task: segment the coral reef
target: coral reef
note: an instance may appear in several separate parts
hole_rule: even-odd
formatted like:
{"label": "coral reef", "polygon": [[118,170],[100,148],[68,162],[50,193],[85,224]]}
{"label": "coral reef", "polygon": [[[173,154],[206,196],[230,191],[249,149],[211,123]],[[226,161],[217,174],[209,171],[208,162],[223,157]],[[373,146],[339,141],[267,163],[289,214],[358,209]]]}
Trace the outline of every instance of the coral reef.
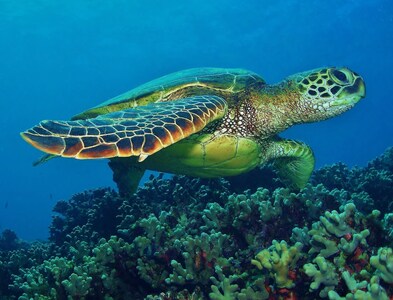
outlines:
{"label": "coral reef", "polygon": [[384,213],[393,211],[393,205],[391,201],[391,196],[393,192],[393,147],[387,149],[382,155],[369,162],[365,168],[360,168],[356,167],[351,170],[342,163],[339,163],[332,166],[328,166],[315,171],[313,175],[312,182],[314,184],[322,183],[327,189],[343,189],[347,191],[352,195],[355,194],[353,198],[358,209],[364,212],[369,212],[362,209],[370,209],[370,201],[373,201],[372,209],[376,209]]}
{"label": "coral reef", "polygon": [[273,276],[275,281],[275,285],[279,288],[293,288],[295,284],[292,277],[293,270],[296,266],[297,261],[298,261],[302,254],[301,253],[302,244],[298,242],[293,246],[289,247],[285,241],[279,242],[273,239],[272,246],[267,249],[263,250],[257,254],[255,258],[250,262],[254,265],[260,270],[265,269],[269,270]]}
{"label": "coral reef", "polygon": [[[313,280],[310,285],[310,291],[317,291],[321,289],[319,295],[321,297],[326,297],[327,293],[335,288],[338,283],[338,275],[333,264],[325,259],[323,256],[317,256],[313,261],[313,263],[308,263],[304,265],[304,270],[308,277],[312,277]],[[323,284],[323,289],[320,288]]]}
{"label": "coral reef", "polygon": [[257,299],[388,299],[393,296],[393,208],[391,204],[393,197],[393,149],[388,149],[383,155],[370,162],[365,168],[350,169],[341,163],[315,171],[312,181],[301,191],[287,189],[268,167],[255,170],[252,176],[273,177],[261,183],[253,179],[246,185],[243,178],[206,180],[177,176],[167,179],[161,176],[153,177],[133,195],[126,198],[109,189],[100,189],[77,194],[68,201],[61,201],[56,204],[48,241],[29,244],[20,241],[11,230],[4,231],[0,238],[0,299],[172,299],[252,300]]}
{"label": "coral reef", "polygon": [[376,256],[372,256],[370,260],[371,265],[375,268],[377,269],[376,274],[386,282],[389,283],[393,283],[393,252],[392,248],[386,247],[382,247],[384,248],[379,248],[378,253]]}

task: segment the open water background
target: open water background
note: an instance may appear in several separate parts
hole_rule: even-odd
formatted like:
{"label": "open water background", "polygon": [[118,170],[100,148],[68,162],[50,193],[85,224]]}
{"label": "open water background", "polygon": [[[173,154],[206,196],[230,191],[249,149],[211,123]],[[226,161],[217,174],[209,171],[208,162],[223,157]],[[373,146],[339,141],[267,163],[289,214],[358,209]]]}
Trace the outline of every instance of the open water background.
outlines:
{"label": "open water background", "polygon": [[329,1],[303,0],[262,0],[240,1],[227,0],[207,1],[198,0],[178,1],[174,0],[160,1],[101,1],[0,0],[0,171],[0,231],[9,228],[17,232],[20,237],[29,240],[46,238],[51,217],[51,209],[58,200],[67,199],[74,193],[103,186],[113,186],[111,173],[105,160],[91,161],[77,161],[69,159],[56,159],[34,169],[31,164],[41,154],[19,138],[19,133],[43,119],[68,119],[73,115],[156,77],[185,68],[208,66],[221,67],[240,67],[258,72],[270,83],[277,82],[294,73],[322,66],[347,66],[364,76],[367,86],[367,97],[352,110],[339,117],[319,123],[298,126],[287,131],[283,136],[299,139],[312,145],[317,158],[317,167],[341,161],[351,166],[358,165],[362,166],[393,144],[393,2],[389,0],[333,0]]}

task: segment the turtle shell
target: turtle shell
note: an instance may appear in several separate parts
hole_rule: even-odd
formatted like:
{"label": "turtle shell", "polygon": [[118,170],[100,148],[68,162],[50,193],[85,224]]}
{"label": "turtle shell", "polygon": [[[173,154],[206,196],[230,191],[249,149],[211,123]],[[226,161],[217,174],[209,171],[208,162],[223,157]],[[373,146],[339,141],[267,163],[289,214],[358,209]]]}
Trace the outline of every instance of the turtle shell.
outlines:
{"label": "turtle shell", "polygon": [[210,68],[194,68],[173,73],[156,79],[139,86],[127,92],[106,101],[97,106],[83,112],[73,117],[72,120],[92,118],[97,116],[138,106],[143,106],[154,102],[169,101],[192,96],[206,94],[216,94],[220,95],[239,92],[245,89],[245,87],[256,85],[264,85],[265,81],[257,74],[248,70],[240,69]]}

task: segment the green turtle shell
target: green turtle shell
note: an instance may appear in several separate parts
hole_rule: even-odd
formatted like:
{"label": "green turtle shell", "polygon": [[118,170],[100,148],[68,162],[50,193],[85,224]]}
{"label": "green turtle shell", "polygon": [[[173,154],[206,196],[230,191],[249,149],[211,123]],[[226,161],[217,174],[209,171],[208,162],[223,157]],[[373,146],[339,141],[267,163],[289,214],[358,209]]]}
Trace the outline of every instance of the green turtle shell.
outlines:
{"label": "green turtle shell", "polygon": [[200,95],[213,94],[223,96],[226,94],[235,93],[244,90],[246,86],[251,86],[257,84],[262,86],[266,83],[257,73],[242,69],[209,68],[194,68],[173,73],[156,79],[139,86],[127,92],[106,101],[97,106],[83,112],[73,117],[72,120],[81,119],[93,118],[97,116],[138,106],[143,106],[153,102],[170,101],[191,96]]}

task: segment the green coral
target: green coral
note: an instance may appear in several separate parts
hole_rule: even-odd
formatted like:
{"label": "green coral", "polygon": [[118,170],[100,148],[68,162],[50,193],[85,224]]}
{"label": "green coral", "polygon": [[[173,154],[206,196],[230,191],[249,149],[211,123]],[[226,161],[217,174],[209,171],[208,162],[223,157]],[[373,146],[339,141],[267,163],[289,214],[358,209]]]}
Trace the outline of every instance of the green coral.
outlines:
{"label": "green coral", "polygon": [[310,243],[312,247],[309,251],[309,254],[317,254],[326,258],[334,255],[341,250],[345,250],[348,254],[356,248],[359,243],[365,244],[365,238],[369,235],[369,231],[366,230],[359,234],[355,233],[354,240],[349,244],[345,239],[341,239],[341,243],[339,246],[337,239],[345,235],[354,233],[354,229],[348,224],[349,220],[353,219],[356,211],[356,207],[353,203],[349,203],[339,208],[343,211],[340,213],[334,210],[331,212],[325,212],[324,216],[320,216],[320,221],[312,224],[312,229],[308,232],[311,237]]}
{"label": "green coral", "polygon": [[352,237],[352,240],[349,241],[343,238],[340,239],[340,243],[338,247],[341,250],[346,254],[348,255],[352,254],[359,245],[366,247],[368,246],[366,239],[370,234],[370,231],[367,229],[365,229],[358,233],[354,233]]}
{"label": "green coral", "polygon": [[269,298],[269,294],[265,287],[264,278],[262,277],[257,279],[251,284],[244,288],[238,293],[237,298],[240,300],[262,300],[267,299]]}
{"label": "green coral", "polygon": [[320,228],[319,224],[313,223],[313,229],[309,231],[312,237],[310,241],[310,243],[312,247],[309,251],[309,254],[313,254],[316,253],[321,256],[327,258],[335,254],[339,251],[337,244],[335,240],[332,240],[326,237],[320,229]]}
{"label": "green coral", "polygon": [[341,214],[334,210],[331,212],[327,211],[324,216],[321,216],[320,219],[321,224],[323,225],[327,232],[337,237],[340,237],[348,233],[352,232],[352,229],[348,225],[346,221],[349,217],[353,215],[355,210],[355,205],[351,203],[344,205],[344,210]]}
{"label": "green coral", "polygon": [[307,208],[307,213],[314,218],[318,218],[319,217],[322,210],[322,208],[324,204],[321,200],[323,198],[327,195],[330,195],[331,192],[328,190],[326,188],[323,184],[317,184],[316,186],[312,186],[309,182],[299,193],[297,196],[301,202],[305,203],[305,204]]}
{"label": "green coral", "polygon": [[350,201],[354,203],[359,210],[366,213],[370,213],[374,208],[375,207],[373,197],[372,199],[368,193],[364,191],[359,191],[361,192],[356,192],[351,194],[350,199]]}
{"label": "green coral", "polygon": [[393,283],[393,252],[392,248],[386,247],[381,247],[383,248],[379,248],[378,253],[376,256],[372,256],[370,259],[370,263],[373,267],[377,269],[377,270],[376,274],[382,278],[385,282],[389,283]]}
{"label": "green coral", "polygon": [[87,295],[89,293],[90,285],[92,278],[86,274],[78,275],[74,273],[72,273],[69,277],[68,279],[62,281],[62,285],[64,286],[66,291],[70,296],[75,297],[79,297]]}
{"label": "green coral", "polygon": [[173,283],[181,285],[188,283],[197,281],[205,283],[209,280],[213,273],[213,268],[215,264],[223,266],[229,264],[223,253],[224,245],[228,239],[228,236],[219,232],[212,230],[210,234],[203,233],[198,237],[194,238],[188,237],[174,241],[176,249],[184,249],[181,253],[184,261],[184,268],[181,263],[176,260],[172,260],[170,263],[173,269],[173,273],[166,279],[166,283],[170,284]]}
{"label": "green coral", "polygon": [[356,277],[357,277],[362,274],[355,274],[357,273],[350,274],[350,272],[346,270],[343,272],[342,273],[342,277],[344,280],[348,288],[351,292],[357,291],[357,290],[366,288],[368,284],[369,283],[365,280],[363,280],[359,282]]}
{"label": "green coral", "polygon": [[182,268],[184,267],[179,262],[175,260],[171,260],[171,265],[173,269],[173,273],[169,275],[169,277],[165,280],[167,284],[176,283],[174,284],[184,285],[188,282],[190,282],[194,280],[195,276],[193,268],[193,263],[189,254],[188,253],[184,253],[184,257],[186,262],[186,268]]}
{"label": "green coral", "polygon": [[214,284],[210,286],[212,291],[209,295],[210,299],[215,300],[261,300],[268,299],[269,295],[265,288],[264,281],[263,277],[256,279],[252,284],[248,285],[244,288],[239,291],[239,286],[236,282],[244,282],[243,279],[249,276],[247,272],[243,273],[239,275],[235,274],[229,276],[225,276],[223,271],[220,266],[215,266],[215,272],[218,278],[213,276],[210,278],[213,283]]}
{"label": "green coral", "polygon": [[271,197],[269,191],[266,189],[258,189],[256,193],[251,196],[251,199],[259,204],[258,210],[260,215],[260,219],[265,222],[275,218],[279,216],[282,212],[282,206],[284,197],[280,194],[289,190],[280,188],[274,191]]}
{"label": "green coral", "polygon": [[214,276],[210,277],[211,281],[214,283],[211,287],[212,292],[208,294],[211,300],[235,300],[238,293],[237,292],[239,287],[238,284],[232,283],[238,279],[238,275],[232,275],[226,278],[220,266],[216,266],[215,271],[218,277],[218,281]]}
{"label": "green coral", "polygon": [[[356,289],[352,292],[345,295],[345,297],[341,297],[336,291],[329,291],[328,296],[330,300],[386,300],[390,300],[384,288],[379,284],[379,280],[377,276],[375,276],[370,279],[370,283],[367,284],[367,290]],[[358,287],[364,288],[364,282]]]}
{"label": "green coral", "polygon": [[[116,236],[112,236],[109,240],[101,239],[96,247],[92,251],[91,255],[85,255],[77,265],[75,261],[56,257],[52,259],[44,261],[43,265],[24,270],[21,276],[16,276],[12,288],[16,290],[20,289],[24,292],[23,296],[44,299],[44,297],[57,298],[64,294],[73,297],[82,297],[86,295],[94,295],[91,284],[93,280],[98,284],[102,285],[102,288],[108,296],[113,295],[117,295],[121,291],[127,291],[127,288],[117,273],[112,267],[117,262],[119,254],[126,256],[131,249],[131,245]],[[132,262],[125,261],[124,264],[131,268]],[[125,296],[128,293],[124,292]]]}
{"label": "green coral", "polygon": [[312,277],[313,281],[310,286],[310,291],[314,291],[319,290],[321,285],[325,286],[324,287],[319,294],[320,297],[326,297],[328,292],[334,289],[338,283],[338,275],[336,272],[335,266],[330,262],[323,257],[318,255],[313,261],[313,263],[308,263],[304,265],[304,270],[308,277]]}
{"label": "green coral", "polygon": [[296,243],[294,246],[288,247],[288,244],[284,241],[279,242],[274,239],[272,246],[259,252],[256,256],[251,262],[254,265],[260,270],[267,269],[273,274],[277,287],[282,288],[292,288],[294,285],[293,279],[290,278],[290,271],[295,268],[297,262],[301,256],[301,250],[302,246],[300,243]]}
{"label": "green coral", "polygon": [[282,202],[284,197],[279,194],[285,189],[280,189],[276,191],[271,195],[269,190],[261,188],[259,188],[256,192],[250,195],[245,194],[229,195],[226,204],[225,208],[217,203],[209,203],[203,213],[202,218],[206,224],[202,229],[221,229],[230,226],[238,230],[246,227],[250,224],[250,220],[256,220],[266,222],[278,216],[282,213]]}
{"label": "green coral", "polygon": [[[216,229],[221,229],[224,225],[225,227],[225,223],[227,216],[227,211],[219,204],[215,202],[213,203],[208,203],[206,208],[203,211],[202,220],[207,224],[202,227],[203,230]],[[230,196],[229,201],[231,201],[230,199],[234,196]]]}
{"label": "green coral", "polygon": [[155,289],[162,288],[163,288],[165,281],[165,280],[169,275],[168,271],[161,267],[157,267],[157,266],[154,260],[145,258],[138,258],[137,261],[137,265],[136,267],[138,271],[138,274],[142,280],[143,280]]}
{"label": "green coral", "polygon": [[307,227],[300,228],[296,227],[292,229],[292,234],[290,238],[290,240],[294,243],[299,242],[304,245],[306,245],[310,244],[311,237],[310,236],[308,233],[309,231]]}
{"label": "green coral", "polygon": [[14,278],[14,282],[10,288],[15,290],[20,289],[23,291],[25,296],[34,297],[38,295],[50,297],[56,296],[62,293],[63,286],[62,281],[68,278],[72,273],[74,266],[74,262],[73,262],[64,258],[57,257],[52,259],[44,261],[43,264],[29,269],[23,270],[21,275]]}

